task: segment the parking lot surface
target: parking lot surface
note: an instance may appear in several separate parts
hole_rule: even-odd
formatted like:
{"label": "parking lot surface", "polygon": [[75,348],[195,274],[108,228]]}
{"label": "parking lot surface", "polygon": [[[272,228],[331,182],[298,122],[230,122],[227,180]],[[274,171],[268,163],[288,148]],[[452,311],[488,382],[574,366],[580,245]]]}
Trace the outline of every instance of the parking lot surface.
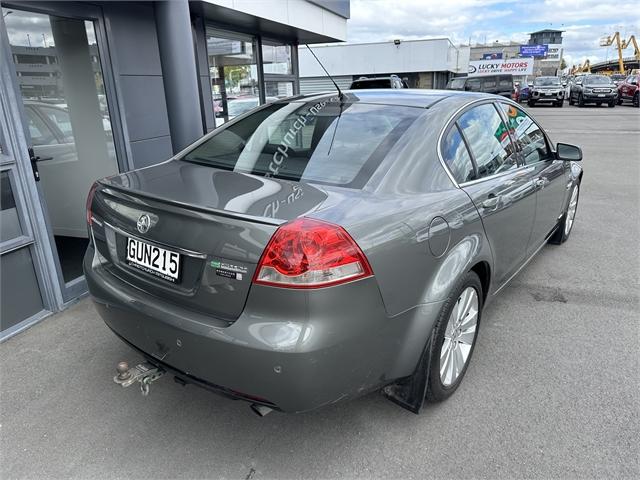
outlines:
{"label": "parking lot surface", "polygon": [[640,478],[638,451],[640,398],[639,372],[639,266],[640,117],[638,109],[626,106],[577,108],[566,106],[529,108],[554,139],[583,146],[585,172],[575,226],[567,244],[546,247],[485,311],[476,350],[464,382],[456,394],[445,403],[429,406],[417,417],[375,394],[299,416],[274,413],[259,419],[244,402],[228,400],[194,387],[182,387],[167,377],[152,386],[150,397],[142,397],[136,386],[125,390],[111,381],[117,361],[139,358],[106,328],[87,298],[1,345],[1,477],[150,478],[419,478]]}

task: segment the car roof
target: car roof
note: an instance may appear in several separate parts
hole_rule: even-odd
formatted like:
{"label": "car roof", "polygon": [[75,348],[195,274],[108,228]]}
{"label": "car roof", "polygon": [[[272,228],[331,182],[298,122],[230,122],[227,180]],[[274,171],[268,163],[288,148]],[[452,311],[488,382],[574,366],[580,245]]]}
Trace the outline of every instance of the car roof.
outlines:
{"label": "car roof", "polygon": [[[428,108],[443,100],[453,98],[471,100],[475,98],[494,98],[494,95],[480,93],[451,90],[400,89],[374,89],[360,90],[343,90],[342,93],[347,97],[344,102],[349,103],[363,102],[362,103],[386,105],[405,106],[423,108]],[[337,98],[337,92],[335,91],[303,95],[280,100],[279,102],[289,103],[290,102],[319,102]]]}

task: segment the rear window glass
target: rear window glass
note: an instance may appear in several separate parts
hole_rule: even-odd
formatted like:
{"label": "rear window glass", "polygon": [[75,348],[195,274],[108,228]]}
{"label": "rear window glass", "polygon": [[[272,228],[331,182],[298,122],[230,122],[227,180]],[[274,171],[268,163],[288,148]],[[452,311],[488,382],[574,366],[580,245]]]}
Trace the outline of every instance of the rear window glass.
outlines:
{"label": "rear window glass", "polygon": [[183,160],[209,165],[221,169],[283,179],[357,188],[364,186],[386,155],[407,129],[424,110],[419,108],[355,103],[324,102],[317,103],[301,103],[297,102],[270,104],[238,121],[220,128],[212,137],[186,154]]}
{"label": "rear window glass", "polygon": [[362,80],[354,81],[351,85],[350,89],[367,89],[386,88],[390,88],[392,87],[390,79],[370,79],[366,80]]}
{"label": "rear window glass", "polygon": [[466,80],[466,78],[461,78],[459,79],[454,79],[450,80],[448,86],[447,84],[447,89],[449,89],[460,90],[464,88]]}

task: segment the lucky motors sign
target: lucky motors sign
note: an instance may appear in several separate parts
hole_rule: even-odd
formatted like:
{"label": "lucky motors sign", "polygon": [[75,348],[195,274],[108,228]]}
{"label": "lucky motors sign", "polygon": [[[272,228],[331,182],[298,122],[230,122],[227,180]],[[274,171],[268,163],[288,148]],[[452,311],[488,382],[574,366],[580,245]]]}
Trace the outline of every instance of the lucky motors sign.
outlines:
{"label": "lucky motors sign", "polygon": [[513,59],[479,60],[469,62],[468,75],[470,76],[481,76],[502,74],[519,75],[533,75],[534,58],[515,58]]}

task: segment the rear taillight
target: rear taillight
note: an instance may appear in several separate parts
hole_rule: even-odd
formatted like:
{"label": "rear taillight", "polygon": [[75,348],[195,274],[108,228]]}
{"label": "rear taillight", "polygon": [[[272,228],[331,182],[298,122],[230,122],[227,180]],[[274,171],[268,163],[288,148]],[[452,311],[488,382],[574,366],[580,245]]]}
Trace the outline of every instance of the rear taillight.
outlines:
{"label": "rear taillight", "polygon": [[97,182],[94,182],[89,191],[86,202],[86,218],[88,226],[92,226],[92,211],[91,211],[93,199],[97,188],[98,184]]}
{"label": "rear taillight", "polygon": [[319,288],[351,281],[373,275],[366,257],[356,243],[342,227],[315,219],[301,218],[279,227],[268,244],[260,260],[253,283],[290,288]]}

